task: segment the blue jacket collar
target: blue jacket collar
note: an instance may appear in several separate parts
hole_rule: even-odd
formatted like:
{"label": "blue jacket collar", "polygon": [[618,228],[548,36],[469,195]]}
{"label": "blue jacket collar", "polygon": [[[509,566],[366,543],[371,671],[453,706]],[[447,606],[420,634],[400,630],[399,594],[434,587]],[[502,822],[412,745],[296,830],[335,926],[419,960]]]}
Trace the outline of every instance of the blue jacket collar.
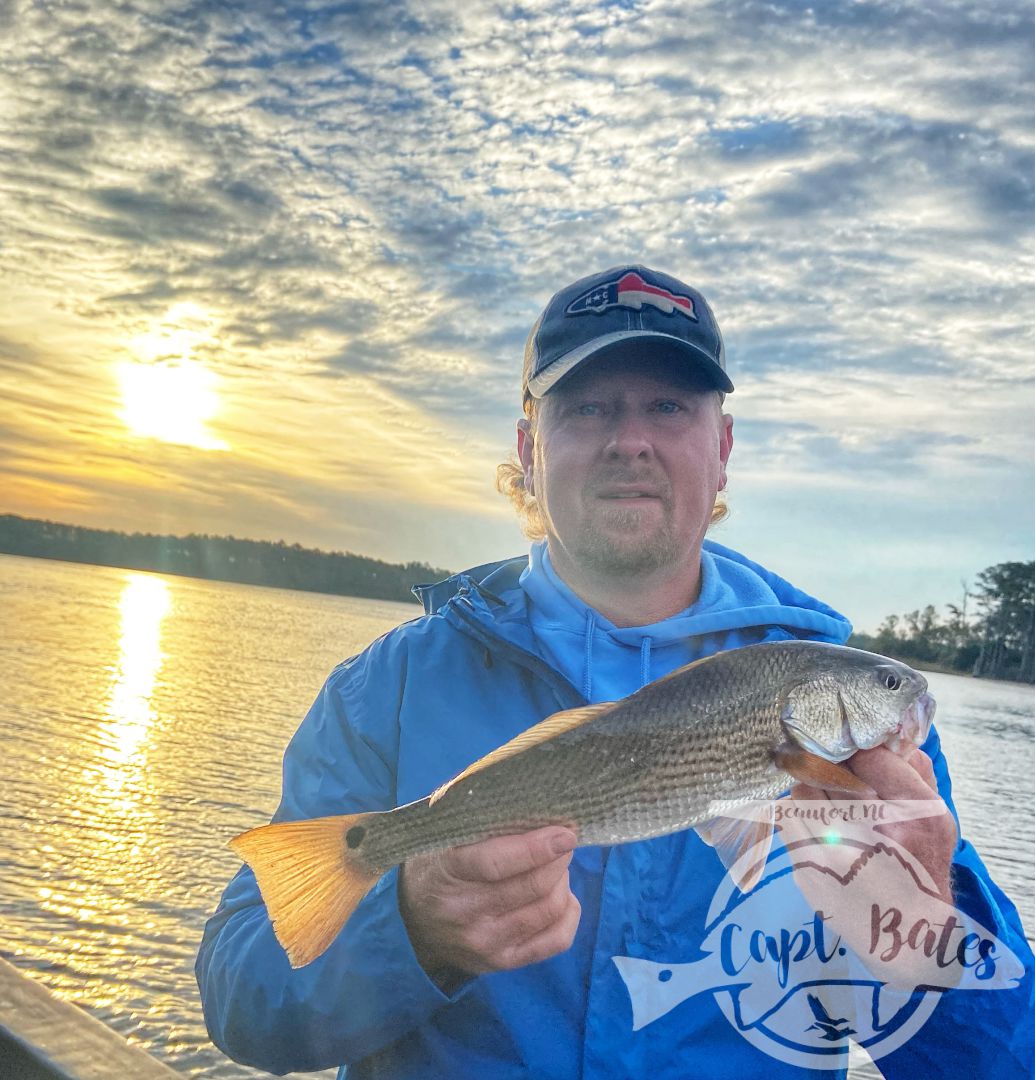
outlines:
{"label": "blue jacket collar", "polygon": [[[705,577],[708,588],[707,604],[708,612],[701,626],[685,627],[690,632],[714,632],[749,626],[779,625],[801,634],[844,642],[851,633],[851,624],[843,615],[742,555],[711,540],[705,540],[704,557],[709,563]],[[529,556],[519,556],[471,568],[436,583],[413,586],[412,592],[422,603],[427,614],[437,613],[453,599],[464,600],[481,621],[495,622],[498,628],[511,623],[509,637],[513,637],[513,624],[526,618],[526,596],[518,581],[529,565]],[[519,634],[521,646],[529,647]]]}
{"label": "blue jacket collar", "polygon": [[507,602],[501,595],[517,588],[520,576],[529,563],[526,555],[484,564],[458,573],[438,582],[414,585],[410,591],[421,601],[426,614],[435,614],[452,598],[468,594],[473,590],[490,604],[506,606]]}

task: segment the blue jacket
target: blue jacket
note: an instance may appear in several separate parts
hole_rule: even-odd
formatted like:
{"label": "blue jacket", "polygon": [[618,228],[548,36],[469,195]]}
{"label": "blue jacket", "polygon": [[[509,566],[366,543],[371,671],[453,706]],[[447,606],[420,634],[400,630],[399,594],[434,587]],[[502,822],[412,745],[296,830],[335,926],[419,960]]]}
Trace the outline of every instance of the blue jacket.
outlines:
{"label": "blue jacket", "polygon": [[[673,962],[698,955],[705,915],[725,871],[693,830],[611,848],[579,848],[572,859],[571,884],[583,910],[572,949],[541,964],[472,978],[449,996],[428,978],[415,957],[397,907],[397,869],[381,878],[324,956],[294,972],[274,936],[252,874],[245,866],[232,880],[206,929],[196,968],[212,1040],[235,1060],[277,1073],[344,1066],[340,1076],[408,1078],[614,1078],[837,1077],[845,1074],[783,1065],[736,1034],[712,994],[699,994],[638,1032],[632,1031],[630,998],[612,957],[637,955]],[[422,797],[477,758],[554,711],[601,699],[608,690],[606,652],[626,635],[588,613],[584,662],[577,644],[551,637],[551,621],[571,622],[548,592],[523,558],[485,566],[419,591],[428,614],[392,631],[334,670],[285,754],[282,801],[274,821],[388,808]],[[879,1064],[886,1077],[1031,1076],[1035,1071],[1031,1014],[1035,965],[1013,906],[992,881],[972,846],[960,840],[953,873],[958,905],[1015,952],[1028,968],[1021,987],[1003,992],[948,991],[920,1032]],[[797,637],[843,642],[851,629],[840,615],[735,553],[706,541],[701,598],[683,617],[679,635],[664,640],[665,628],[639,628],[643,681],[697,656],[764,640]],[[927,742],[944,799],[952,806],[948,774],[936,732]],[[595,647],[605,660],[591,663]]]}

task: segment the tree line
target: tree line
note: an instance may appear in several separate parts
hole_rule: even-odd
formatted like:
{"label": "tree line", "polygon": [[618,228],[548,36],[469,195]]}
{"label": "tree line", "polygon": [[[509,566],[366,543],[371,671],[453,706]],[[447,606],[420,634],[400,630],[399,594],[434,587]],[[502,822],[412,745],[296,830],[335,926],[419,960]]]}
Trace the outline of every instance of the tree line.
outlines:
{"label": "tree line", "polygon": [[932,665],[981,677],[1035,683],[1035,561],[1001,563],[983,570],[978,576],[972,592],[964,583],[962,604],[946,604],[946,613],[942,616],[932,604],[901,616],[889,615],[874,635],[855,634],[851,643],[919,665]]}
{"label": "tree line", "polygon": [[327,552],[291,544],[198,534],[179,536],[101,530],[0,514],[0,553],[112,566],[209,579],[369,598],[406,601],[413,599],[410,589],[414,584],[440,580],[450,572],[417,562],[395,564],[349,553]]}
{"label": "tree line", "polygon": [[[377,599],[409,601],[413,584],[444,579],[450,572],[421,562],[394,564],[350,553],[326,552],[293,544],[197,534],[181,536],[103,530],[0,514],[0,553],[55,559],[243,583]],[[1035,683],[1035,562],[1004,562],[981,571],[972,590],[964,586],[962,604],[947,604],[943,615],[932,605],[901,615],[888,615],[874,635],[855,634],[849,643],[922,666],[934,666],[975,676]]]}

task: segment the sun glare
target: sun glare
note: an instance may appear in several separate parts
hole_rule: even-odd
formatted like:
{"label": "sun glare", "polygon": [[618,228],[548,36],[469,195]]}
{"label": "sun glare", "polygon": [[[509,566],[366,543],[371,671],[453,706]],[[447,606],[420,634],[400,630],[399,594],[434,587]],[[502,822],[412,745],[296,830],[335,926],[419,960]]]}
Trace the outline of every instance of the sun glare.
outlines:
{"label": "sun glare", "polygon": [[123,404],[122,418],[133,434],[208,450],[227,450],[227,444],[213,435],[205,425],[218,412],[219,398],[213,387],[215,376],[198,362],[188,360],[150,364],[121,364],[119,370]]}
{"label": "sun glare", "polygon": [[182,304],[170,309],[160,326],[131,340],[130,346],[139,361],[119,364],[118,371],[122,400],[121,417],[131,432],[137,435],[207,450],[226,450],[227,444],[212,434],[206,425],[218,412],[220,403],[215,373],[191,356],[195,349],[212,341],[208,317],[196,305]]}

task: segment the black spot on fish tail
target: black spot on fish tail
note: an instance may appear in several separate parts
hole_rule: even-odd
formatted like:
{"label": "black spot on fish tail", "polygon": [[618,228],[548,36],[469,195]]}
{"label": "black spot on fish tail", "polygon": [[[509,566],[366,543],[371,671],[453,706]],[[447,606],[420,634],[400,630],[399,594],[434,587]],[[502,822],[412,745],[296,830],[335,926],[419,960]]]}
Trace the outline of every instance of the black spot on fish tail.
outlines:
{"label": "black spot on fish tail", "polygon": [[355,825],[347,831],[345,838],[347,846],[351,849],[357,848],[363,841],[367,832],[366,828],[360,825]]}

